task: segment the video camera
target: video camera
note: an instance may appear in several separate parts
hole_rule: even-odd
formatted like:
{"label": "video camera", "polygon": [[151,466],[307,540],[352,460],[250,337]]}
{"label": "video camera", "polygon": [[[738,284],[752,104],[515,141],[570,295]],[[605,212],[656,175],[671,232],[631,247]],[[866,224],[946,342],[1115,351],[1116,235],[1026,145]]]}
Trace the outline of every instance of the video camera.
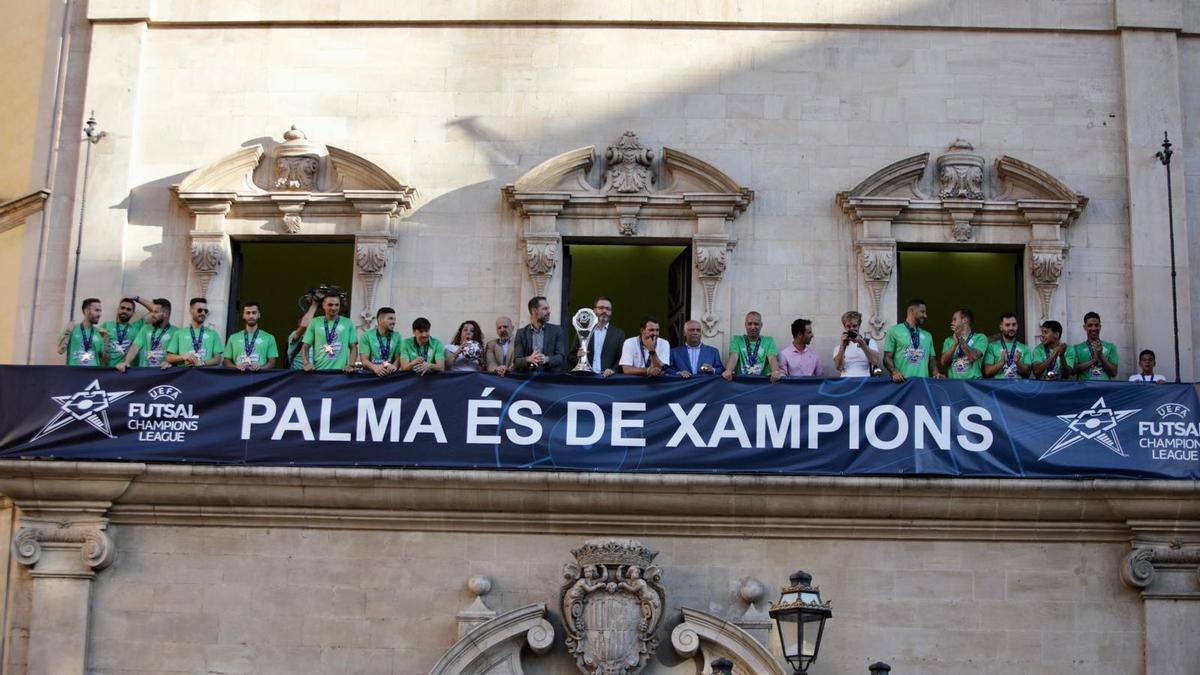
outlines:
{"label": "video camera", "polygon": [[315,288],[310,288],[299,298],[298,303],[301,310],[307,311],[310,305],[315,302],[319,304],[325,297],[335,296],[340,298],[343,310],[347,307],[347,293],[343,288],[335,284],[322,283]]}

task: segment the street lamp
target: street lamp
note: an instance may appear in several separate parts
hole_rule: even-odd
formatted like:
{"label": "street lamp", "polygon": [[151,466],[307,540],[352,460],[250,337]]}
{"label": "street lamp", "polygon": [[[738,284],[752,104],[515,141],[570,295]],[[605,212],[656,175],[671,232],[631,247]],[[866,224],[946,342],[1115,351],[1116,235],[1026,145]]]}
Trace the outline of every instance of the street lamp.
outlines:
{"label": "street lamp", "polygon": [[769,614],[776,622],[786,661],[793,668],[795,675],[803,675],[817,658],[825,623],[832,615],[830,601],[821,601],[819,589],[811,586],[812,576],[804,571],[799,571],[790,576],[791,585],[782,590],[779,601],[771,604]]}
{"label": "street lamp", "polygon": [[1171,168],[1170,164],[1173,153],[1172,145],[1165,130],[1161,151],[1157,152],[1156,156],[1165,167],[1166,171],[1168,205],[1169,242],[1171,270],[1172,307],[1174,334],[1175,383],[1181,382],[1180,373],[1179,338],[1175,247],[1173,221],[1173,200],[1171,180]]}

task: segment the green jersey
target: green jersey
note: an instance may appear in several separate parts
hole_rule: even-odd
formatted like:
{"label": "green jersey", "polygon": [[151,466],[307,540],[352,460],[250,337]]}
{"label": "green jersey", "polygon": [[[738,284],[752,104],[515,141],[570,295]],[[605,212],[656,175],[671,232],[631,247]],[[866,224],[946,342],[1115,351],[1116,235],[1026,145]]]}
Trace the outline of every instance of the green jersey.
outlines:
{"label": "green jersey", "polygon": [[178,328],[169,324],[157,329],[149,324],[145,324],[135,340],[134,344],[138,346],[137,367],[158,367],[166,362],[167,347],[172,341]]}
{"label": "green jersey", "polygon": [[101,324],[108,333],[108,366],[113,367],[123,362],[125,356],[146,323],[141,318],[131,322],[123,324],[116,321],[106,321]]}
{"label": "green jersey", "polygon": [[411,361],[419,356],[424,357],[426,362],[432,364],[444,362],[444,347],[441,341],[431,336],[424,347],[417,345],[415,337],[407,338],[401,341],[399,346],[401,358],[406,361]]}
{"label": "green jersey", "polygon": [[376,328],[361,334],[358,341],[359,359],[377,365],[392,361],[399,353],[399,347],[402,340],[398,332],[393,331],[386,337],[382,336]]}
{"label": "green jersey", "polygon": [[269,359],[277,359],[279,355],[275,338],[269,333],[257,329],[250,333],[244,330],[231,335],[227,340],[224,350],[223,357],[229,360],[239,367],[243,365],[264,367]]}
{"label": "green jersey", "polygon": [[[167,353],[185,356],[196,354],[202,362],[207,362],[215,356],[223,353],[224,345],[216,330],[207,326],[202,326],[198,329],[190,326],[176,330],[172,340],[167,345]],[[176,363],[180,367],[185,367],[186,363]]]}
{"label": "green jersey", "polygon": [[287,343],[287,355],[295,355],[290,358],[290,362],[287,367],[291,369],[299,370],[303,370],[303,360],[301,352],[301,347],[296,344],[302,342],[302,336],[297,336],[295,331],[289,332]]}
{"label": "green jersey", "polygon": [[310,322],[303,338],[303,343],[309,346],[309,358],[316,370],[341,370],[349,364],[350,347],[357,342],[356,330],[348,317],[339,316],[333,322],[322,316],[313,318]]}
{"label": "green jersey", "polygon": [[928,331],[918,328],[914,330],[905,321],[890,328],[885,335],[883,352],[893,354],[893,364],[896,370],[906,378],[924,378],[930,376],[930,362],[934,357],[934,348],[932,336]]}
{"label": "green jersey", "polygon": [[[993,379],[1022,379],[1017,364],[1017,354],[1020,354],[1019,363],[1031,365],[1033,361],[1029,347],[1019,341],[1008,343],[1002,340],[989,343],[983,360],[985,367],[1001,363],[1006,364],[993,375]],[[1012,359],[1011,365],[1009,362],[1010,354]]]}
{"label": "green jersey", "polygon": [[948,379],[982,379],[982,370],[983,360],[988,347],[987,335],[978,333],[971,333],[966,340],[969,347],[980,352],[980,358],[971,363],[966,354],[957,348],[953,337],[949,337],[944,341],[942,354],[952,349],[954,350],[946,375]]}
{"label": "green jersey", "polygon": [[778,355],[778,351],[772,336],[762,336],[756,341],[752,341],[745,335],[736,335],[731,338],[730,353],[737,354],[738,360],[734,369],[735,375],[770,375],[771,371],[769,357]]}
{"label": "green jersey", "polygon": [[102,352],[105,344],[96,325],[85,329],[82,323],[78,323],[71,331],[67,347],[66,360],[66,365],[97,367],[105,364],[102,360]]}
{"label": "green jersey", "polygon": [[[1066,346],[1063,353],[1063,359],[1065,359],[1067,366],[1067,370],[1063,370],[1061,363],[1061,359],[1055,361],[1048,366],[1041,379],[1050,379],[1046,377],[1052,371],[1056,374],[1055,379],[1062,380],[1070,379],[1072,375],[1071,369],[1076,365],[1074,353],[1074,348]],[[1034,363],[1044,363],[1049,356],[1049,351],[1044,344],[1040,343],[1033,348],[1032,357]]]}
{"label": "green jersey", "polygon": [[[1068,349],[1068,353],[1073,352],[1075,364],[1080,365],[1092,360],[1093,356],[1092,349],[1089,343],[1085,341],[1076,345],[1072,348]],[[1077,377],[1081,380],[1093,380],[1102,381],[1111,379],[1099,361]],[[1102,341],[1102,353],[1107,361],[1114,364],[1118,364],[1118,350],[1113,343]]]}

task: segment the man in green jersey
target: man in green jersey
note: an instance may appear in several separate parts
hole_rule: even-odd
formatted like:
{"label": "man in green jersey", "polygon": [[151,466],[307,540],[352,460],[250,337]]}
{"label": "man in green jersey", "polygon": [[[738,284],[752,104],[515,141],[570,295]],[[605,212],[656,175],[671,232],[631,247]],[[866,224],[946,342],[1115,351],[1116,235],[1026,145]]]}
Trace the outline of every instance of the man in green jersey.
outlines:
{"label": "man in green jersey", "polygon": [[400,370],[409,371],[424,375],[430,372],[444,372],[444,346],[439,340],[430,335],[431,324],[427,318],[419,317],[412,322],[413,337],[402,340],[400,344]]}
{"label": "man in green jersey", "polygon": [[316,370],[353,372],[353,363],[358,360],[357,332],[349,318],[340,315],[341,301],[339,295],[327,295],[322,300],[322,316],[314,319],[310,322],[303,338],[302,357],[305,371],[310,372]]}
{"label": "man in green jersey", "polygon": [[261,331],[257,325],[262,315],[258,301],[248,301],[243,304],[242,314],[244,329],[230,336],[227,340],[223,354],[223,363],[225,367],[235,367],[241,371],[254,371],[273,368],[279,355],[275,338],[271,334]]}
{"label": "man in green jersey", "polygon": [[1075,345],[1072,349],[1075,361],[1074,372],[1080,380],[1110,380],[1118,374],[1118,351],[1115,344],[1100,340],[1101,320],[1097,312],[1087,312],[1084,317],[1084,328],[1087,338],[1084,342]]}
{"label": "man in green jersey", "polygon": [[913,299],[908,302],[905,321],[889,329],[885,336],[883,351],[884,368],[891,374],[892,380],[898,384],[910,377],[923,378],[927,377],[942,378],[934,357],[933,340],[931,334],[920,327],[928,317],[926,303],[920,299]]}
{"label": "man in green jersey", "polygon": [[317,291],[308,296],[309,304],[308,309],[301,315],[297,327],[287,335],[285,359],[287,363],[286,367],[295,370],[303,370],[303,361],[301,353],[303,344],[303,338],[311,321],[317,314],[324,296]]}
{"label": "man in green jersey", "polygon": [[58,353],[66,355],[66,365],[95,367],[106,364],[107,343],[108,335],[107,331],[99,322],[102,315],[102,304],[98,298],[86,298],[81,304],[81,321],[77,324],[69,324],[60,335],[58,343]]}
{"label": "man in green jersey", "polygon": [[123,373],[131,365],[135,364],[139,367],[155,367],[166,369],[172,367],[166,358],[166,348],[173,339],[176,331],[175,327],[170,324],[171,304],[166,298],[157,298],[152,301],[151,310],[146,319],[146,323],[127,352],[123,361],[115,366],[118,371]]}
{"label": "man in green jersey", "polygon": [[399,334],[394,331],[396,321],[395,310],[389,307],[382,307],[376,312],[376,329],[363,332],[359,339],[358,348],[359,357],[363,360],[363,366],[378,376],[382,377],[397,372],[400,355],[399,347],[401,340]]}
{"label": "man in green jersey", "polygon": [[172,340],[167,346],[167,361],[175,366],[184,367],[220,366],[224,351],[222,340],[215,329],[205,325],[209,314],[206,298],[196,297],[189,301],[191,320],[189,325],[176,331]]}
{"label": "man in green jersey", "polygon": [[151,305],[139,296],[125,297],[118,303],[117,321],[107,321],[100,325],[108,332],[108,352],[107,363],[108,367],[114,367],[123,362],[125,355],[146,323],[142,318],[135,319],[136,309],[136,304],[141,304],[148,310],[152,309]]}
{"label": "man in green jersey", "polygon": [[949,379],[982,379],[982,360],[988,344],[987,336],[973,332],[973,312],[966,308],[960,308],[954,312],[951,323],[952,335],[944,341],[940,362],[941,367]]}
{"label": "man in green jersey", "polygon": [[1053,320],[1047,320],[1041,324],[1041,340],[1032,353],[1032,371],[1034,379],[1057,380],[1066,380],[1071,379],[1075,365],[1074,350],[1061,341],[1062,329],[1061,323]]}
{"label": "man in green jersey", "polygon": [[1027,345],[1017,339],[1019,324],[1017,316],[1009,311],[1001,316],[999,341],[988,343],[983,362],[983,372],[985,377],[1000,379],[1019,379],[1027,377],[1030,372],[1032,364],[1031,353]]}
{"label": "man in green jersey", "polygon": [[745,318],[745,334],[732,337],[722,377],[729,382],[736,375],[768,376],[773,384],[783,376],[778,367],[777,357],[778,353],[773,337],[760,334],[763,324],[761,314],[756,311],[750,311]]}

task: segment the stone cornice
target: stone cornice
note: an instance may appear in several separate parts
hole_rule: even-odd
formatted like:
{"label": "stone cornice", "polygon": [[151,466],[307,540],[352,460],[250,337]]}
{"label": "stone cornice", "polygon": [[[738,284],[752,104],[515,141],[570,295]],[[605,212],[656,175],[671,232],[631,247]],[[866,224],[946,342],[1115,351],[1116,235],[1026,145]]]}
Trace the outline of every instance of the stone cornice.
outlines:
{"label": "stone cornice", "polygon": [[49,190],[42,189],[8,201],[0,202],[0,232],[6,231],[23,223],[27,217],[42,210],[44,203],[50,196]]}
{"label": "stone cornice", "polygon": [[449,530],[617,533],[630,532],[716,536],[897,538],[1047,541],[1130,541],[1130,522],[1200,523],[1200,485],[1194,482],[1092,480],[1088,481],[606,474],[594,473],[302,468],[61,462],[15,460],[0,462],[0,491],[22,507],[89,501],[112,501],[108,517],[115,523],[387,529],[426,529],[432,521]]}

